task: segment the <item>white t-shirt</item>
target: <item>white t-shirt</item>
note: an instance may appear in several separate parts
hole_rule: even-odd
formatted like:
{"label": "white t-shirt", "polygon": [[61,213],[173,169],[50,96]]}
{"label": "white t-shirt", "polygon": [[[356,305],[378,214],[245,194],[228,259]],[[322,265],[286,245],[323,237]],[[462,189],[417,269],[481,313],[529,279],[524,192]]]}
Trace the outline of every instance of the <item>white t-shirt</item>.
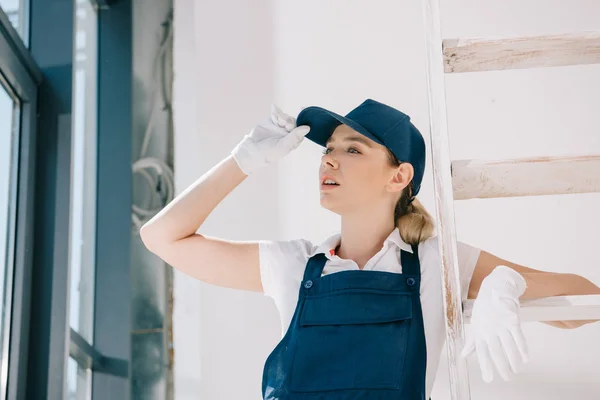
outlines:
{"label": "white t-shirt", "polygon": [[[343,259],[330,253],[330,249],[335,249],[340,242],[340,233],[330,237],[318,246],[305,239],[298,239],[286,241],[277,241],[263,240],[259,242],[260,272],[265,296],[272,298],[279,312],[281,320],[281,336],[282,339],[290,324],[297,304],[300,285],[308,259],[315,254],[324,253],[328,259],[324,267],[322,275],[348,270],[359,270],[358,266],[353,260]],[[438,248],[438,237],[435,236],[419,244],[419,256],[421,272],[420,296],[422,305],[427,352],[426,391],[429,399],[436,374],[440,357],[445,341],[445,329],[441,277],[441,260]],[[385,241],[381,250],[368,261],[362,270],[374,270],[401,273],[400,249],[413,253],[411,246],[404,242],[396,227]],[[469,284],[481,250],[458,241],[457,255],[459,264],[462,298],[466,299]]]}

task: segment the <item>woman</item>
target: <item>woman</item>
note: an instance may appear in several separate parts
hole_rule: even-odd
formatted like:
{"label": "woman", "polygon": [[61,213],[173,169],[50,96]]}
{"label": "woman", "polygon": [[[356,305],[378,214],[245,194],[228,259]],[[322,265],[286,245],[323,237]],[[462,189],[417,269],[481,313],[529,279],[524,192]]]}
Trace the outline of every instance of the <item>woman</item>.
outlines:
{"label": "woman", "polygon": [[[241,140],[228,157],[201,177],[144,226],[140,234],[147,247],[174,267],[205,282],[226,287],[263,292],[275,301],[282,319],[282,339],[265,361],[261,394],[267,399],[427,399],[431,391],[445,337],[439,251],[432,218],[416,198],[423,178],[426,152],[423,137],[406,114],[369,98],[344,117],[318,107],[306,108],[294,119],[273,106],[270,120],[259,125]],[[318,246],[305,239],[283,241],[234,242],[195,233],[213,209],[243,180],[258,169],[281,158],[300,145],[305,137],[325,148],[319,172],[320,204],[341,216],[341,231]],[[547,273],[515,264],[459,242],[458,253],[463,298],[476,298],[463,356],[475,350],[486,381],[492,380],[494,366],[505,380],[518,371],[527,359],[527,350],[518,317],[519,299],[574,294],[600,294],[600,288],[578,275]],[[570,322],[553,321],[551,325],[567,329],[592,321]]]}

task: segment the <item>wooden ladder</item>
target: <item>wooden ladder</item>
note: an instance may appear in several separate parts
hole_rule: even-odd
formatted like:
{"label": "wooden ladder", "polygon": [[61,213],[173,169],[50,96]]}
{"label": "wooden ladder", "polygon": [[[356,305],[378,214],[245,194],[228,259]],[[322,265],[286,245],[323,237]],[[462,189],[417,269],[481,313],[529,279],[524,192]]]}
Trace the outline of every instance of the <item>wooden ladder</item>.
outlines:
{"label": "wooden ladder", "polygon": [[[450,160],[444,75],[450,73],[532,68],[600,63],[600,32],[586,32],[573,34],[510,38],[442,39],[439,0],[423,0],[426,48],[428,100],[430,118],[431,146],[440,252],[442,260],[442,276],[451,400],[470,400],[469,380],[466,360],[459,356],[465,341],[463,323],[469,321],[473,300],[462,302],[457,259],[454,201],[467,199],[600,192],[600,155],[583,155],[579,157],[562,157],[501,160]],[[566,307],[560,297],[525,301],[521,303],[521,320],[526,321],[580,320],[600,319],[600,296],[563,296],[572,304]]]}

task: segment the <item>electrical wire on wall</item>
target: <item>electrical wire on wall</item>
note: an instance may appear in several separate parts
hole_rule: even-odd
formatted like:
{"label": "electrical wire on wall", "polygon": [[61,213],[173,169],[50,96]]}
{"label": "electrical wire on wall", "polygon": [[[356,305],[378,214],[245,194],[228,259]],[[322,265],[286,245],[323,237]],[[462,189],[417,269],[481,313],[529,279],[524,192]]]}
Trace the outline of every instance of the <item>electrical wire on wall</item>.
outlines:
{"label": "electrical wire on wall", "polygon": [[[172,10],[162,25],[164,29],[164,36],[153,62],[151,77],[155,78],[158,73],[158,79],[152,79],[160,84],[160,88],[156,84],[152,89],[150,100],[151,107],[146,128],[144,132],[142,144],[139,157],[132,165],[134,175],[138,174],[144,178],[151,190],[152,195],[146,199],[146,204],[142,206],[132,203],[132,219],[134,234],[138,235],[141,228],[144,224],[167,205],[174,198],[174,176],[172,167],[159,158],[147,156],[148,148],[156,118],[160,111],[167,113],[167,137],[171,139],[173,132],[172,96],[173,92],[173,15]],[[162,110],[159,109],[156,97],[159,90],[162,96]],[[154,171],[153,175],[149,170]],[[158,207],[153,205],[158,203]]]}
{"label": "electrical wire on wall", "polygon": [[[132,399],[141,398],[145,399],[158,398],[172,400],[174,396],[173,368],[174,364],[173,329],[173,269],[165,263],[144,258],[143,262],[151,263],[152,265],[141,264],[138,259],[133,263],[132,274],[135,295],[133,299],[134,319],[143,326],[149,322],[152,329],[132,329],[132,341],[135,345],[132,357]],[[143,82],[151,82],[151,89],[148,98],[150,109],[143,133],[139,154],[131,166],[134,178],[138,175],[143,178],[149,189],[149,195],[143,197],[139,202],[134,199],[132,203],[132,235],[138,238],[141,227],[172,200],[175,195],[172,151],[174,126],[172,104],[173,92],[173,13],[172,7],[161,25],[163,29],[161,41],[153,58],[149,79]],[[153,134],[161,139],[166,139],[166,156],[161,158],[149,154],[149,145]],[[165,392],[157,397],[158,393],[154,387],[164,379],[165,383]],[[142,41],[141,48],[149,41]],[[142,247],[138,240],[135,245]],[[152,47],[156,47],[156,42],[152,42]],[[141,109],[141,104],[135,104]]]}

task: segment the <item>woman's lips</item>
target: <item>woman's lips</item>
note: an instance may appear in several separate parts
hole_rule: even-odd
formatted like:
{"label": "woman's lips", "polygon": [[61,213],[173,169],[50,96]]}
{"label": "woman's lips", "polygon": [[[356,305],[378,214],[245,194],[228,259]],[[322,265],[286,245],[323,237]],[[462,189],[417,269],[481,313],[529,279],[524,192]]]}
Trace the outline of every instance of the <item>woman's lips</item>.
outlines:
{"label": "woman's lips", "polygon": [[339,185],[327,184],[321,184],[321,189],[322,191],[335,189],[335,188],[339,187]]}

